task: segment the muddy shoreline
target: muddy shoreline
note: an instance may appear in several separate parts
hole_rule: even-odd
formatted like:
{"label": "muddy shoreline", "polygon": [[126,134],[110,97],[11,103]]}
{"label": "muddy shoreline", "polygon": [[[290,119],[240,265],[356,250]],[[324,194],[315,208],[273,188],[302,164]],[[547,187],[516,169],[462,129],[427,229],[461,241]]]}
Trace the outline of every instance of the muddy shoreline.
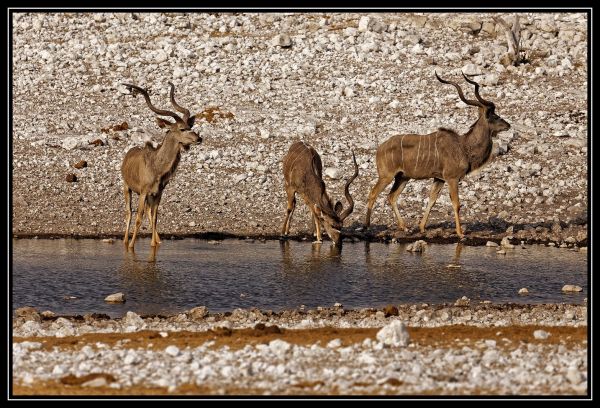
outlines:
{"label": "muddy shoreline", "polygon": [[239,308],[224,312],[210,312],[206,306],[198,306],[182,312],[170,315],[140,315],[130,310],[122,317],[112,318],[106,314],[90,313],[83,315],[59,315],[50,311],[39,311],[32,307],[17,308],[12,324],[15,336],[73,335],[94,332],[126,332],[130,330],[149,329],[153,330],[170,329],[199,331],[213,328],[225,324],[230,328],[248,328],[260,323],[293,329],[329,326],[344,328],[380,327],[391,319],[397,319],[407,322],[408,326],[423,327],[433,327],[453,324],[462,324],[483,327],[531,324],[565,326],[587,326],[588,312],[587,297],[582,304],[557,303],[535,304],[503,303],[493,303],[489,301],[473,301],[464,297],[452,303],[430,304],[425,303],[389,305],[378,308],[371,307],[356,309],[346,309],[340,304],[328,307],[286,309],[277,311],[254,308],[243,309]]}
{"label": "muddy shoreline", "polygon": [[[498,244],[508,234],[504,232],[498,232],[482,233],[470,236],[466,236],[462,239],[449,231],[442,233],[408,234],[397,232],[382,231],[378,233],[344,233],[344,242],[369,242],[392,243],[411,243],[417,240],[425,240],[429,243],[436,244],[451,244],[460,243],[470,246],[484,246],[489,240]],[[200,233],[163,233],[160,239],[167,240],[199,239],[206,240],[223,240],[227,239],[240,240],[254,240],[263,241],[267,240],[292,241],[308,241],[313,239],[312,234],[297,234],[284,237],[278,234],[243,233],[225,232],[204,232]],[[112,239],[118,241],[123,241],[122,233],[112,232],[114,233],[87,234],[83,233],[13,233],[13,238],[18,239]],[[578,247],[588,247],[588,238],[577,241],[569,241],[541,235],[527,238],[518,234],[511,234],[512,243],[530,245],[534,244],[553,245],[559,246],[563,244],[570,248]],[[137,238],[150,238],[152,234],[145,232],[139,232]]]}

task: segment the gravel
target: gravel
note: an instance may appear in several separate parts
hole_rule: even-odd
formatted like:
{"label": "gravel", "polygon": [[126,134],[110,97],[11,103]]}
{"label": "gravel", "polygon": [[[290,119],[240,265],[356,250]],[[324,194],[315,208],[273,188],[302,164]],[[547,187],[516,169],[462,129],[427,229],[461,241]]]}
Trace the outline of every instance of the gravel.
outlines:
{"label": "gravel", "polygon": [[[132,98],[120,83],[133,82],[150,89],[154,103],[161,108],[169,108],[167,80],[176,83],[178,102],[199,115],[195,128],[205,140],[183,154],[176,176],[166,189],[161,205],[159,228],[165,238],[178,234],[229,233],[240,235],[278,235],[285,213],[285,195],[280,163],[290,144],[300,138],[315,147],[333,178],[326,178],[328,193],[336,200],[343,197],[343,186],[351,171],[351,152],[354,148],[361,173],[350,188],[355,200],[355,211],[346,221],[346,227],[364,223],[367,196],[376,179],[375,147],[391,135],[406,132],[428,133],[443,125],[464,133],[476,118],[475,109],[466,109],[452,88],[436,82],[433,71],[456,81],[462,71],[482,71],[482,97],[494,100],[498,113],[513,125],[498,137],[500,155],[487,167],[460,182],[461,216],[468,235],[478,234],[499,240],[507,227],[514,226],[513,239],[550,241],[574,247],[587,245],[587,16],[583,13],[521,13],[522,45],[529,63],[506,67],[500,62],[507,49],[504,35],[489,13],[388,13],[372,15],[357,13],[13,13],[13,178],[13,234],[20,236],[52,235],[121,236],[125,215],[119,166],[127,150],[148,141],[156,145],[163,139],[152,114],[140,98]],[[426,205],[430,181],[410,181],[400,198],[400,208],[409,227],[416,227]],[[427,233],[437,237],[453,233],[452,207],[445,187],[431,215]],[[382,194],[372,216],[373,226],[396,232],[392,213]],[[303,203],[293,223],[293,231],[310,231],[311,220]],[[87,167],[72,167],[85,159]],[[550,229],[556,223],[562,230]]]}
{"label": "gravel", "polygon": [[581,287],[577,285],[573,285],[567,284],[569,285],[564,285],[562,289],[563,292],[580,292],[583,290],[582,287]]}
{"label": "gravel", "polygon": [[536,330],[534,333],[534,337],[537,339],[547,339],[550,335],[549,333],[543,330]]}
{"label": "gravel", "polygon": [[[22,317],[13,319],[13,336],[56,336],[69,323],[75,335],[93,332],[126,333],[131,321],[143,320],[143,330],[165,330],[159,337],[171,339],[170,334],[181,330],[192,331],[215,330],[227,321],[230,328],[253,327],[258,322],[290,328],[323,327],[343,328],[367,326],[381,328],[375,337],[352,343],[335,338],[324,343],[293,344],[279,338],[265,343],[240,345],[240,347],[214,346],[215,340],[206,341],[198,346],[182,345],[127,347],[128,340],[120,340],[111,345],[94,340],[86,344],[69,340],[70,347],[43,347],[46,337],[13,343],[13,379],[18,384],[30,386],[46,381],[64,381],[65,377],[88,378],[83,387],[108,387],[116,390],[133,386],[162,387],[168,392],[176,392],[177,388],[186,384],[206,387],[218,394],[231,385],[265,395],[290,393],[389,394],[437,393],[452,394],[492,393],[513,395],[530,394],[585,394],[587,390],[587,342],[571,344],[561,342],[551,342],[550,327],[586,326],[586,307],[572,305],[482,305],[473,306],[399,305],[399,315],[386,318],[372,310],[346,311],[340,316],[335,315],[337,308],[310,310],[303,314],[288,310],[277,314],[250,309],[228,314],[209,314],[202,323],[183,319],[180,315],[164,318],[152,317],[142,318],[130,312],[122,319],[60,317],[51,322],[24,321]],[[495,336],[469,342],[453,342],[451,346],[435,346],[413,343],[405,328],[443,326],[448,330],[450,324],[498,328]],[[510,340],[504,337],[503,327],[514,327],[522,324],[544,326],[528,335],[538,343]]]}
{"label": "gravel", "polygon": [[[334,390],[340,394],[361,393],[393,393],[401,383],[403,393],[411,394],[433,389],[444,388],[450,392],[457,390],[467,393],[483,389],[509,395],[532,394],[542,385],[557,394],[581,394],[587,391],[585,350],[562,348],[558,346],[537,346],[532,349],[523,345],[510,352],[483,348],[432,349],[428,348],[398,350],[381,348],[380,343],[355,345],[343,348],[292,345],[277,340],[266,346],[248,346],[240,350],[232,351],[227,348],[212,350],[205,346],[186,348],[177,354],[169,353],[169,346],[165,352],[139,349],[126,351],[118,347],[110,349],[99,343],[93,352],[95,365],[86,364],[86,357],[81,351],[36,351],[17,343],[13,344],[14,366],[18,379],[25,383],[40,380],[61,379],[67,371],[78,377],[95,372],[119,372],[118,381],[109,384],[114,389],[142,384],[148,387],[167,387],[172,390],[183,384],[190,383],[218,388],[226,384],[236,384],[239,388],[259,389],[264,395],[285,393],[293,383],[324,384],[315,389],[322,393]],[[96,379],[82,385],[92,387],[106,385],[106,379]],[[581,366],[571,366],[573,360],[580,360]]]}
{"label": "gravel", "polygon": [[104,298],[105,302],[114,303],[122,303],[126,301],[125,296],[122,292],[119,292],[114,294],[108,295],[105,299]]}
{"label": "gravel", "polygon": [[[450,324],[460,324],[481,327],[498,327],[514,325],[531,324],[546,326],[561,326],[578,327],[587,325],[587,305],[551,304],[496,304],[472,301],[464,296],[451,305],[446,304],[434,305],[423,304],[419,305],[389,305],[379,310],[371,308],[348,310],[338,307],[323,307],[307,310],[286,310],[275,312],[270,310],[248,309],[236,309],[232,312],[220,313],[209,313],[208,309],[202,306],[170,317],[142,316],[129,310],[122,318],[111,319],[103,314],[90,314],[83,316],[58,316],[46,317],[35,312],[26,317],[16,315],[13,319],[13,335],[21,337],[42,336],[56,336],[66,329],[75,335],[90,333],[125,333],[149,330],[169,332],[182,330],[201,331],[212,329],[233,329],[252,328],[258,322],[268,325],[276,325],[283,328],[296,329],[318,328],[328,326],[344,328],[367,328],[382,327],[394,320],[403,321],[408,327],[438,327]],[[400,335],[401,328],[393,329]]]}
{"label": "gravel", "polygon": [[396,320],[383,327],[377,334],[377,340],[386,346],[395,347],[407,346],[410,341],[410,337],[408,332],[404,324],[401,321]]}

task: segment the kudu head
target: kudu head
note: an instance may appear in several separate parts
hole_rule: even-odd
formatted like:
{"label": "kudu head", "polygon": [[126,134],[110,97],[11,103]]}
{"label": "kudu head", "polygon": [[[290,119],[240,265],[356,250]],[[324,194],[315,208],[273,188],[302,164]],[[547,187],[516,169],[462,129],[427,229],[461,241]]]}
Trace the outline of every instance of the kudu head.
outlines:
{"label": "kudu head", "polygon": [[135,98],[139,93],[143,95],[149,108],[158,115],[163,116],[169,116],[175,119],[174,123],[159,117],[155,118],[159,127],[168,129],[167,134],[173,135],[182,149],[188,150],[191,145],[201,143],[202,139],[197,132],[193,132],[192,128],[195,120],[195,116],[190,116],[190,111],[177,103],[174,98],[174,83],[168,82],[170,86],[170,100],[175,109],[179,112],[183,114],[183,118],[171,111],[158,109],[152,105],[148,92],[144,89],[138,86],[131,84],[124,84]]}
{"label": "kudu head", "polygon": [[332,201],[327,195],[324,188],[320,199],[320,203],[315,203],[314,206],[315,211],[321,220],[324,227],[327,233],[334,243],[337,246],[341,245],[341,230],[344,220],[353,212],[354,206],[354,202],[349,192],[349,187],[350,185],[358,175],[358,166],[356,161],[354,152],[352,152],[353,160],[355,171],[351,178],[345,183],[344,192],[346,199],[348,202],[348,207],[344,211],[342,203],[338,200],[332,207]]}
{"label": "kudu head", "polygon": [[461,88],[457,83],[445,80],[444,80],[438,76],[437,72],[435,72],[436,79],[445,84],[451,84],[456,88],[460,98],[466,105],[478,107],[479,113],[479,117],[485,121],[491,132],[494,136],[498,133],[510,129],[510,124],[495,113],[495,105],[490,101],[484,100],[479,93],[479,84],[469,78],[463,73],[462,75],[467,82],[475,86],[475,95],[478,100],[469,100],[465,98]]}

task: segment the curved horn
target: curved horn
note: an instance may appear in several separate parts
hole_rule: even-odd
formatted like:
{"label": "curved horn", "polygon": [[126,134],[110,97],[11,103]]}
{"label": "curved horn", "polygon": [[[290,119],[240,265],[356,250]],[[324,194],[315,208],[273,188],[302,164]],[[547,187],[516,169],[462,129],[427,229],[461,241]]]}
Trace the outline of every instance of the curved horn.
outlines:
{"label": "curved horn", "polygon": [[464,96],[462,90],[458,84],[454,82],[448,81],[442,79],[438,76],[437,71],[434,71],[436,77],[441,83],[453,85],[457,90],[460,98],[467,105],[480,107],[481,105],[482,104],[474,100],[467,100]]}
{"label": "curved horn", "polygon": [[349,187],[350,185],[358,175],[358,166],[355,157],[354,151],[352,151],[354,165],[355,171],[353,175],[347,182],[344,189],[345,196],[349,204],[348,208],[340,215],[340,220],[343,221],[353,212],[354,206],[354,202],[349,192]]}
{"label": "curved horn", "polygon": [[478,100],[483,104],[487,106],[495,106],[492,102],[484,100],[480,95],[479,92],[479,87],[480,87],[478,83],[468,78],[463,71],[463,76],[466,81],[471,84],[475,86],[475,95]]}
{"label": "curved horn", "polygon": [[159,115],[164,116],[169,116],[174,118],[177,122],[181,123],[185,123],[176,113],[169,111],[165,110],[161,110],[153,106],[151,102],[147,91],[141,87],[131,84],[123,83],[122,85],[126,86],[135,98],[139,92],[143,95],[145,99],[147,104],[152,111]]}
{"label": "curved horn", "polygon": [[176,102],[174,98],[174,91],[175,87],[173,83],[169,81],[168,84],[169,84],[171,88],[170,93],[170,100],[175,109],[183,114],[183,119],[187,124],[190,117],[190,112],[188,109],[184,108],[178,104]]}

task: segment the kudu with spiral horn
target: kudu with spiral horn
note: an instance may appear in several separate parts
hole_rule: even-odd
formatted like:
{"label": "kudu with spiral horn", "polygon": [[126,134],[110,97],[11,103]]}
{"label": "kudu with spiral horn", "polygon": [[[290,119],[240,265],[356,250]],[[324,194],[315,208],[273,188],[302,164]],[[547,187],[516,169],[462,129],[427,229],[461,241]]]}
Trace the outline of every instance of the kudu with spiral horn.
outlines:
{"label": "kudu with spiral horn", "polygon": [[483,99],[479,93],[479,84],[463,75],[466,81],[475,86],[476,101],[465,98],[461,88],[457,83],[445,80],[439,77],[436,71],[435,76],[441,82],[455,87],[461,100],[466,104],[478,108],[479,116],[477,120],[465,134],[461,135],[450,129],[440,128],[436,131],[427,135],[407,134],[392,136],[378,147],[376,157],[378,180],[368,196],[366,227],[370,224],[371,213],[377,197],[390,182],[395,181],[388,195],[388,201],[392,208],[399,228],[406,231],[405,225],[397,207],[397,199],[410,179],[434,179],[430,192],[428,205],[419,225],[420,231],[424,232],[430,211],[436,201],[445,182],[447,182],[454,212],[457,234],[461,239],[464,235],[460,224],[459,209],[458,183],[467,174],[481,167],[492,158],[493,138],[500,132],[508,130],[511,125],[495,113],[495,105],[491,102]]}
{"label": "kudu with spiral horn", "polygon": [[[190,111],[175,102],[174,95],[174,85],[169,81],[171,103],[177,111],[183,114],[183,118],[171,111],[158,109],[152,104],[147,90],[132,84],[124,84],[134,97],[139,94],[143,95],[148,106],[153,112],[160,116],[167,116],[173,118],[174,122],[157,117],[156,121],[159,126],[168,130],[162,143],[156,148],[148,141],[144,147],[133,147],[126,154],[121,167],[121,172],[123,179],[126,210],[126,227],[124,242],[130,249],[134,248],[136,237],[143,218],[144,212],[147,211],[152,233],[151,246],[153,247],[160,243],[160,239],[157,228],[158,209],[164,189],[176,171],[183,150],[188,150],[191,145],[200,143],[202,139],[196,132],[192,131],[195,117],[190,117]],[[131,241],[129,241],[129,231],[132,213],[131,204],[131,191],[139,194],[139,199],[135,224]]]}
{"label": "kudu with spiral horn", "polygon": [[340,246],[342,241],[341,230],[344,220],[353,212],[354,202],[349,192],[349,186],[358,175],[358,167],[353,151],[352,153],[355,170],[354,175],[345,183],[344,192],[349,207],[344,210],[340,200],[334,206],[326,191],[326,187],[322,177],[322,163],[319,155],[315,149],[303,142],[297,142],[291,145],[287,154],[283,160],[283,168],[285,188],[287,195],[287,209],[282,231],[284,236],[289,233],[291,218],[295,209],[296,203],[295,193],[297,193],[304,199],[312,214],[317,236],[316,244],[322,242],[321,229],[321,223],[334,244]]}

